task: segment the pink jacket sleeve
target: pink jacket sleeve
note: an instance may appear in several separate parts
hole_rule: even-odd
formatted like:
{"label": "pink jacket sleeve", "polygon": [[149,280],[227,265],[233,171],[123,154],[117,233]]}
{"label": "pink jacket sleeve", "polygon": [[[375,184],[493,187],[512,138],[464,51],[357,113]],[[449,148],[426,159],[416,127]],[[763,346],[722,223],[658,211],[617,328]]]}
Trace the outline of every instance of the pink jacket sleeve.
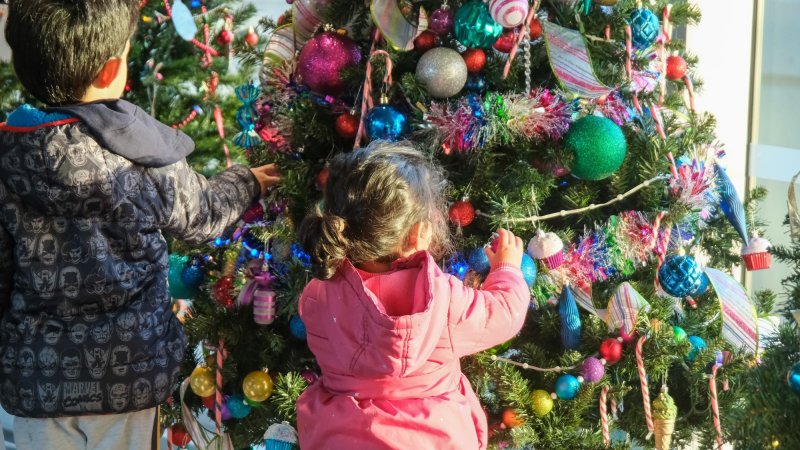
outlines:
{"label": "pink jacket sleeve", "polygon": [[451,279],[451,296],[450,315],[452,345],[455,353],[459,357],[479,352],[503,343],[516,335],[523,326],[530,299],[530,292],[519,268],[502,265],[491,271],[480,290],[467,287],[456,278]]}

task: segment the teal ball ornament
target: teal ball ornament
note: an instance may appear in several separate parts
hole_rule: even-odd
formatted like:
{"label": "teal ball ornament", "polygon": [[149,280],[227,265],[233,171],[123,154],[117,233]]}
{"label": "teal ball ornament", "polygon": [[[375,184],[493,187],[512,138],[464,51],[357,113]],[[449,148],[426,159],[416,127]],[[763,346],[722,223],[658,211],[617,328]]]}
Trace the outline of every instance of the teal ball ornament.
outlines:
{"label": "teal ball ornament", "polygon": [[406,131],[408,126],[408,122],[406,116],[391,105],[386,104],[376,106],[369,111],[366,118],[366,128],[367,134],[370,140],[376,140],[395,141],[399,140]]}
{"label": "teal ball ornament", "polygon": [[536,280],[537,274],[537,267],[535,262],[527,253],[523,253],[521,264],[520,268],[524,278],[529,288],[532,287]]}
{"label": "teal ball ornament", "polygon": [[196,292],[205,280],[205,274],[203,268],[197,263],[193,263],[190,265],[185,267],[181,272],[180,277],[184,285],[193,292]]}
{"label": "teal ball ornament", "polygon": [[187,267],[189,260],[187,256],[172,254],[169,258],[169,265],[168,280],[170,295],[176,299],[188,299],[193,298],[196,293],[194,289],[188,288],[184,283],[181,277],[182,270]]}
{"label": "teal ball ornament", "polygon": [[307,333],[305,324],[299,316],[295,314],[290,320],[290,332],[292,336],[299,340],[307,341]]}
{"label": "teal ball ornament", "polygon": [[503,27],[492,18],[487,4],[480,0],[472,0],[462,5],[456,12],[454,22],[454,31],[456,39],[462,44],[469,48],[491,48],[497,39],[503,32]]}
{"label": "teal ball ornament", "polygon": [[787,382],[790,388],[796,393],[800,393],[800,362],[793,365],[787,374]]}
{"label": "teal ball ornament", "polygon": [[565,138],[565,145],[575,156],[570,170],[575,177],[586,180],[602,180],[612,175],[621,166],[625,159],[627,147],[626,140],[621,128],[611,120],[604,117],[592,116],[586,116],[573,123]]}
{"label": "teal ball ornament", "polygon": [[648,47],[654,43],[658,36],[660,28],[660,24],[658,18],[650,9],[640,8],[633,11],[629,19],[632,36],[632,41],[635,47],[644,48]]}
{"label": "teal ball ornament", "polygon": [[566,374],[559,377],[556,381],[555,388],[555,392],[559,399],[570,400],[576,397],[580,389],[580,382],[574,375]]}
{"label": "teal ball ornament", "polygon": [[658,281],[664,291],[671,296],[681,298],[700,292],[703,287],[704,274],[700,266],[693,257],[688,255],[674,254],[667,257],[661,266],[658,271]]}
{"label": "teal ball ornament", "polygon": [[688,340],[691,345],[691,349],[686,357],[687,361],[692,362],[696,359],[700,352],[701,352],[707,348],[707,345],[703,338],[696,336],[689,336]]}
{"label": "teal ball ornament", "polygon": [[238,394],[234,394],[229,397],[226,405],[231,415],[235,419],[242,419],[249,415],[251,411],[252,407],[246,402],[243,396]]}

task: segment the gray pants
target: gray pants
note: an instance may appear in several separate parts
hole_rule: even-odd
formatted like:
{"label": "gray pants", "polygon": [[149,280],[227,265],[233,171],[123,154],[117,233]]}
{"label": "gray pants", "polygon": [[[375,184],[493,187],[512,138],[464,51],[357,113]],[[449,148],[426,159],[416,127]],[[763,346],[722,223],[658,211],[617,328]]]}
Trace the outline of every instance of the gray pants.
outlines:
{"label": "gray pants", "polygon": [[157,407],[132,413],[43,419],[15,417],[13,427],[15,444],[18,450],[44,450],[48,449],[65,450],[157,450],[159,433]]}

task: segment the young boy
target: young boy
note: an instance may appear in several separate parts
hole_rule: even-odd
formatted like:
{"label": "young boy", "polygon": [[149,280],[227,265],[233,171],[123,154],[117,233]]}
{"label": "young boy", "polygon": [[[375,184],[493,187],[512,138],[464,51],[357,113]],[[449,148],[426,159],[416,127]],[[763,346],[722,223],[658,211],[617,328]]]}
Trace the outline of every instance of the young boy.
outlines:
{"label": "young boy", "polygon": [[264,190],[280,181],[274,164],[251,170],[237,165],[209,180],[191,170],[184,159],[195,146],[188,136],[160,123],[130,103],[120,100],[127,77],[127,56],[138,19],[137,0],[17,0],[10,3],[6,33],[16,73],[28,92],[50,108],[39,110],[26,105],[13,112],[0,128],[0,397],[3,408],[16,417],[13,428],[17,447],[22,450],[59,449],[148,449],[156,443],[156,406],[165,400],[176,385],[186,342],[182,327],[171,312],[167,281],[168,255],[163,233],[198,244],[221,234]]}

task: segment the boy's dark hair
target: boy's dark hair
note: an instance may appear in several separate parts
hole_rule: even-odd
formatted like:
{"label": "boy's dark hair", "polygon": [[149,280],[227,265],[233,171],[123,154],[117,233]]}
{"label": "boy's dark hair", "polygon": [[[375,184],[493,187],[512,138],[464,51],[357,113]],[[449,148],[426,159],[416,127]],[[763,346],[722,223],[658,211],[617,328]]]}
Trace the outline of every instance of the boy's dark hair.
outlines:
{"label": "boy's dark hair", "polygon": [[139,16],[136,0],[10,0],[5,36],[12,51],[13,64],[18,78],[29,93],[46,105],[61,105],[78,103],[109,58],[122,55],[126,44],[136,29]]}

